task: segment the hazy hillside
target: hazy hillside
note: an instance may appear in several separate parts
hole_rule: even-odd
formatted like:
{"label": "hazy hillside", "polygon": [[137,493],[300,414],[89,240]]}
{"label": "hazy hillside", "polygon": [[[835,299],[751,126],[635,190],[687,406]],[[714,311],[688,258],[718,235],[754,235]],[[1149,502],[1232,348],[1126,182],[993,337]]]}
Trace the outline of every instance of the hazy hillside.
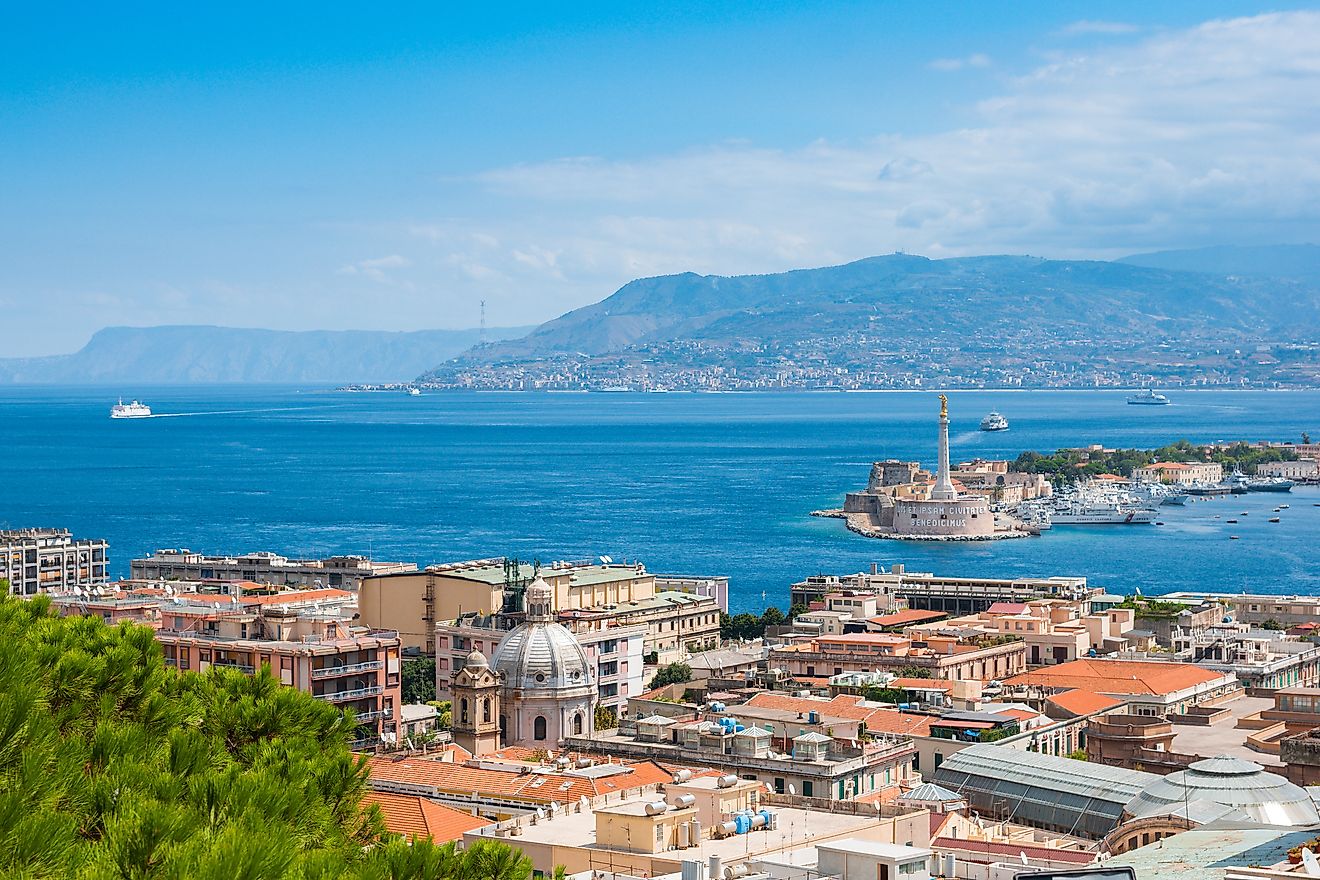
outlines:
{"label": "hazy hillside", "polygon": [[1195,249],[1163,251],[1133,255],[1118,261],[1126,264],[1180,271],[1190,271],[1223,275],[1251,275],[1302,279],[1320,283],[1320,245],[1301,244],[1296,245],[1246,246],[1220,246]]}
{"label": "hazy hillside", "polygon": [[1077,333],[1099,338],[1128,334],[1182,336],[1213,335],[1224,330],[1252,336],[1320,318],[1320,304],[1311,285],[1274,280],[1219,277],[1101,261],[1054,261],[1028,257],[993,256],[939,260],[892,254],[838,266],[768,275],[729,277],[686,274],[634,280],[609,297],[544,324],[526,337],[468,353],[471,358],[487,362],[560,353],[600,354],[633,345],[682,340],[726,343],[826,336],[868,327],[892,335],[896,345],[920,346],[924,340],[982,336],[989,327],[1011,332],[1027,329],[1054,336]]}
{"label": "hazy hillside", "polygon": [[[39,358],[0,359],[0,382],[43,384],[132,382],[147,384],[256,382],[275,383],[405,382],[432,365],[455,356],[478,342],[478,330],[433,330],[409,332],[335,331],[297,332],[200,326],[163,326],[144,328],[114,327],[97,332],[84,348],[74,354]],[[525,333],[527,328],[499,328],[486,331],[489,339],[502,339]]]}
{"label": "hazy hillside", "polygon": [[1187,271],[1104,261],[1059,261],[1017,256],[989,256],[936,260],[896,253],[839,266],[756,276],[727,277],[686,274],[634,280],[600,302],[566,313],[522,338],[471,350],[420,377],[429,387],[504,390],[748,390],[961,387],[1140,387],[1153,384],[1310,387],[1320,383],[1320,279]]}

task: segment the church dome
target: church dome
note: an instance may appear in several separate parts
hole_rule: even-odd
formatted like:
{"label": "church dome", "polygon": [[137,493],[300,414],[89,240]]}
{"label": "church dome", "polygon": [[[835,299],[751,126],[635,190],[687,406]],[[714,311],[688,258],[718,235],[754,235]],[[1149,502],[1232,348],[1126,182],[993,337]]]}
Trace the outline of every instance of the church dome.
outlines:
{"label": "church dome", "polygon": [[474,650],[467,657],[463,668],[470,669],[477,671],[488,668],[488,660],[480,651]]}
{"label": "church dome", "polygon": [[1193,762],[1187,769],[1164,776],[1151,783],[1126,805],[1125,812],[1135,818],[1162,814],[1171,808],[1178,808],[1193,801],[1208,802],[1234,808],[1254,820],[1266,824],[1284,826],[1309,826],[1320,822],[1320,814],[1307,791],[1253,762],[1227,756],[1221,756]]}
{"label": "church dome", "polygon": [[491,659],[491,667],[503,676],[505,688],[548,691],[584,688],[591,686],[591,665],[584,650],[570,630],[553,620],[552,605],[552,588],[539,578],[527,588],[526,598],[528,610],[527,620],[506,635],[496,648]]}

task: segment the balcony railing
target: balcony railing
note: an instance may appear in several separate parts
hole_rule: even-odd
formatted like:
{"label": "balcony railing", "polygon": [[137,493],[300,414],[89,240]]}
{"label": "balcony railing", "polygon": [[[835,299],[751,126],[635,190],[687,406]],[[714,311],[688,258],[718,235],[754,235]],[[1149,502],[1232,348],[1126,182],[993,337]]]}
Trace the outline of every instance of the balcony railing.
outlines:
{"label": "balcony railing", "polygon": [[382,685],[313,695],[317,698],[331,702],[344,702],[362,698],[380,695],[385,690]]}
{"label": "balcony railing", "polygon": [[255,674],[255,667],[251,665],[236,663],[221,661],[215,661],[212,665],[216,667],[229,668],[237,670],[249,675]]}
{"label": "balcony railing", "polygon": [[313,669],[311,675],[313,679],[320,679],[371,671],[377,671],[383,668],[383,661],[376,660],[353,664],[338,666],[329,666]]}
{"label": "balcony railing", "polygon": [[354,712],[354,721],[358,723],[364,723],[374,721],[388,716],[391,714],[383,710],[372,710],[364,712]]}

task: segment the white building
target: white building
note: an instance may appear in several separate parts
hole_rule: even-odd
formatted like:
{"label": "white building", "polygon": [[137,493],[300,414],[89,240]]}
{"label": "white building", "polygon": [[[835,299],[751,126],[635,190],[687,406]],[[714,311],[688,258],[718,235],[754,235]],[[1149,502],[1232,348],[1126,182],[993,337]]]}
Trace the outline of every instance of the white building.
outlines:
{"label": "white building", "polygon": [[1257,475],[1262,476],[1278,477],[1295,480],[1314,480],[1320,477],[1320,461],[1313,459],[1300,459],[1295,461],[1266,462],[1257,466]]}
{"label": "white building", "polygon": [[36,528],[15,530],[0,530],[0,579],[8,581],[10,595],[29,596],[51,591],[64,592],[76,587],[93,587],[107,582],[108,543],[103,539],[75,539],[67,529]]}

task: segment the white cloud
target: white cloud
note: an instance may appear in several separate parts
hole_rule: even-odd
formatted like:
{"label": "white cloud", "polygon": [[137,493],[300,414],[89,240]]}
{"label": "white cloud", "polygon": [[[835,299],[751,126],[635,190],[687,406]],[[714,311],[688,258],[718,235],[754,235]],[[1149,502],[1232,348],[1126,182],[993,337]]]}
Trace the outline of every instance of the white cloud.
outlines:
{"label": "white cloud", "polygon": [[391,271],[412,267],[412,262],[405,257],[397,254],[392,254],[385,257],[366,259],[345,265],[338,269],[338,274],[364,277],[377,283],[388,284],[399,283]]}
{"label": "white cloud", "polygon": [[883,135],[859,142],[816,141],[791,150],[730,143],[625,161],[585,157],[491,169],[473,181],[485,190],[482,216],[441,219],[411,230],[434,247],[456,290],[478,290],[536,317],[598,299],[634,276],[689,271],[712,273],[767,272],[847,260],[900,249],[933,257],[1000,252],[1103,258],[1144,250],[1228,242],[1301,241],[1320,237],[1320,63],[1320,13],[1299,12],[1217,21],[1116,46],[1053,55],[1048,63],[1006,83],[1002,93],[977,105],[973,126],[920,136]]}
{"label": "white cloud", "polygon": [[1130,23],[1098,20],[1079,20],[1068,25],[1061,29],[1061,33],[1067,35],[1121,35],[1134,33],[1141,29],[1138,26]]}
{"label": "white cloud", "polygon": [[965,57],[957,58],[941,58],[929,62],[928,67],[935,70],[945,72],[952,72],[962,70],[966,68],[985,68],[990,66],[992,62],[989,56],[981,53],[976,53]]}

